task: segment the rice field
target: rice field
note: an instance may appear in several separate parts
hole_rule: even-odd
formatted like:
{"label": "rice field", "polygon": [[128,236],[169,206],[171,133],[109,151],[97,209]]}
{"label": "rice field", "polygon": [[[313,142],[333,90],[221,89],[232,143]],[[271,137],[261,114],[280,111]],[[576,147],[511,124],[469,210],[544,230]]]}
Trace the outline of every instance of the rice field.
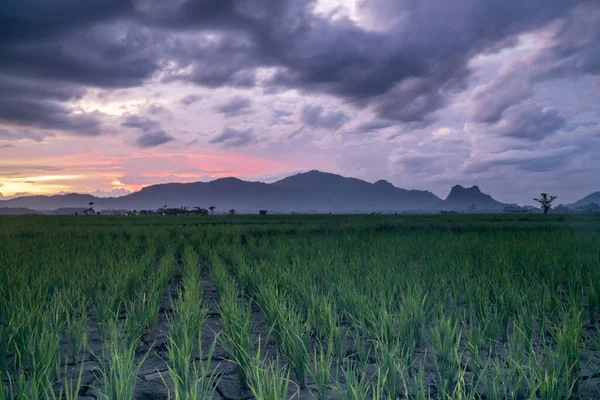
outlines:
{"label": "rice field", "polygon": [[600,391],[600,217],[588,215],[270,216],[0,217],[0,399],[286,399],[599,399]]}

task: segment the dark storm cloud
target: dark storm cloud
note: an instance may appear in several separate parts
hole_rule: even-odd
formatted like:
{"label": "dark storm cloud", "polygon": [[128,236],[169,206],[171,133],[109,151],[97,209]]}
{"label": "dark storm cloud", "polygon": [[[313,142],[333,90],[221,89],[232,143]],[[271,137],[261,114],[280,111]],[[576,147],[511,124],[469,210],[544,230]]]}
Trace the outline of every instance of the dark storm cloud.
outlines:
{"label": "dark storm cloud", "polygon": [[0,75],[0,97],[7,98],[24,98],[43,99],[51,101],[60,101],[62,102],[71,100],[80,99],[86,93],[85,89],[78,85],[62,84],[58,84],[24,79],[17,77],[4,76]]}
{"label": "dark storm cloud", "polygon": [[[360,7],[372,12],[377,20],[390,22],[389,29],[379,32],[367,31],[344,19],[332,21],[312,15],[313,1],[285,1],[263,0],[243,2],[230,0],[217,3],[203,1],[188,1],[170,8],[166,2],[158,2],[158,10],[146,9],[146,20],[178,30],[216,30],[220,35],[197,46],[181,44],[179,63],[189,72],[174,75],[207,86],[251,86],[256,84],[256,68],[273,67],[277,72],[266,81],[269,86],[332,94],[347,99],[360,106],[372,106],[380,117],[408,123],[433,121],[432,114],[447,104],[448,95],[463,90],[470,75],[469,62],[474,55],[514,45],[516,36],[542,27],[567,15],[580,3],[588,3],[594,12],[598,6],[584,0],[567,2],[553,1],[542,4],[532,0],[485,1],[461,0],[450,3],[431,0],[421,1],[363,0]],[[501,103],[491,115],[478,117],[484,120],[497,119],[502,107]],[[593,58],[587,58],[589,71],[594,68]],[[566,42],[571,35],[564,34]]]}
{"label": "dark storm cloud", "polygon": [[533,88],[527,76],[522,76],[518,71],[522,71],[526,66],[520,64],[513,69],[513,72],[501,76],[489,85],[477,92],[474,97],[476,108],[473,118],[475,122],[486,123],[494,123],[499,121],[502,117],[505,111],[510,107],[521,102],[530,96]]}
{"label": "dark storm cloud", "polygon": [[32,79],[39,79],[108,88],[120,88],[140,85],[160,67],[161,48],[156,34],[133,25],[127,25],[123,22],[115,22],[108,25],[79,28],[68,35],[53,39],[41,38],[23,43],[9,43],[0,47],[0,75],[26,77]]}
{"label": "dark storm cloud", "polygon": [[11,127],[4,129],[0,136],[15,139],[24,138],[42,141],[44,136],[52,136],[51,132],[40,132],[39,129],[46,130],[59,130],[73,135],[88,136],[95,136],[102,133],[101,120],[102,114],[98,112],[87,113],[75,112],[64,105],[63,102],[80,98],[85,93],[84,89],[76,85],[66,84],[62,85],[51,82],[29,81],[21,78],[5,77],[0,74],[0,123]]}
{"label": "dark storm cloud", "polygon": [[498,173],[499,169],[505,167],[514,167],[521,171],[532,172],[547,172],[559,170],[567,165],[573,158],[577,154],[582,150],[574,146],[567,147],[542,151],[514,150],[492,155],[472,163],[467,166],[464,172],[471,174],[478,174],[492,172]]}
{"label": "dark storm cloud", "polygon": [[175,138],[163,131],[157,131],[150,133],[144,134],[137,139],[135,143],[136,143],[137,147],[142,148],[147,148],[156,147],[169,142],[175,140]]}
{"label": "dark storm cloud", "polygon": [[500,120],[504,112],[510,107],[518,104],[530,98],[533,94],[534,85],[543,81],[562,77],[600,74],[600,8],[599,3],[587,2],[583,4],[564,16],[555,32],[551,38],[551,45],[541,50],[530,63],[518,63],[476,94],[474,99],[476,107],[474,118],[476,122],[494,123]]}
{"label": "dark storm cloud", "polygon": [[153,129],[157,129],[160,125],[158,122],[149,118],[144,116],[134,115],[127,115],[121,123],[121,126],[130,128],[134,128],[139,129],[143,131],[148,131]]}
{"label": "dark storm cloud", "polygon": [[368,133],[377,131],[381,129],[387,128],[394,125],[394,121],[384,120],[374,120],[370,121],[364,122],[356,126],[355,129],[358,133]]}
{"label": "dark storm cloud", "polygon": [[139,130],[143,134],[135,141],[135,145],[140,148],[150,148],[159,146],[175,140],[175,138],[163,130],[160,123],[157,121],[142,115],[130,114],[125,117],[121,123],[121,127],[131,128]]}
{"label": "dark storm cloud", "polygon": [[36,142],[42,142],[47,137],[51,137],[55,135],[50,132],[43,132],[35,130],[15,128],[0,128],[0,140],[5,140],[14,141],[26,139],[35,141]]}
{"label": "dark storm cloud", "polygon": [[238,147],[245,146],[249,144],[257,142],[257,138],[252,132],[251,128],[243,130],[244,129],[236,129],[228,127],[222,131],[222,133],[212,138],[208,143],[215,144],[219,144],[223,147],[227,148],[234,147]]}
{"label": "dark storm cloud", "polygon": [[128,0],[88,0],[84,2],[77,0],[61,0],[47,1],[27,0],[9,1],[2,4],[2,12],[0,16],[0,44],[5,43],[23,42],[56,36],[69,31],[77,27],[89,25],[116,17],[121,17],[131,13],[133,2]]}
{"label": "dark storm cloud", "polygon": [[497,135],[533,141],[537,141],[553,134],[566,126],[566,120],[556,109],[550,108],[543,108],[526,106],[526,107],[517,106],[510,109],[507,116],[493,132]]}
{"label": "dark storm cloud", "polygon": [[223,103],[216,107],[217,111],[221,113],[226,117],[232,117],[237,116],[248,113],[250,108],[252,104],[251,100],[247,98],[239,96],[236,96]]}
{"label": "dark storm cloud", "polygon": [[347,115],[340,111],[325,111],[323,107],[319,105],[305,105],[301,112],[301,122],[310,127],[315,128],[321,128],[331,130],[339,130],[344,124],[350,120],[350,119]]}
{"label": "dark storm cloud", "polygon": [[54,130],[64,131],[74,135],[87,136],[96,136],[102,133],[100,118],[101,114],[96,112],[92,113],[75,113],[62,105],[58,103],[47,102],[30,99],[24,99],[5,97],[0,96],[0,122],[18,125]]}
{"label": "dark storm cloud", "polygon": [[0,41],[0,120],[13,126],[19,126],[23,129],[4,130],[0,135],[14,139],[26,138],[38,141],[51,134],[36,129],[59,131],[73,135],[94,136],[102,134],[102,113],[96,112],[89,113],[75,112],[66,103],[80,99],[90,86],[118,88],[137,85],[152,74],[156,68],[155,60],[146,36],[138,29],[113,22],[103,26],[94,25],[95,22],[108,21],[132,8],[124,1],[89,1],[84,5],[77,1],[35,2],[26,0],[3,6],[0,21],[0,31],[7,30]]}
{"label": "dark storm cloud", "polygon": [[183,105],[188,106],[197,102],[201,100],[202,97],[197,95],[189,95],[185,96],[179,100],[179,103]]}
{"label": "dark storm cloud", "polygon": [[534,61],[539,71],[535,78],[539,79],[545,79],[558,77],[570,74],[589,74],[596,75],[600,74],[600,3],[589,1],[566,16],[552,40],[553,45],[541,51]]}
{"label": "dark storm cloud", "polygon": [[151,104],[146,107],[147,112],[151,115],[155,116],[156,115],[170,116],[171,114],[170,110],[164,106],[159,104]]}
{"label": "dark storm cloud", "polygon": [[[79,85],[86,87],[119,88],[137,86],[154,77],[163,81],[182,80],[213,88],[229,86],[245,88],[262,85],[266,91],[291,89],[334,95],[359,107],[369,107],[381,118],[409,124],[427,124],[435,120],[435,113],[446,106],[451,95],[465,89],[471,72],[469,63],[475,55],[514,45],[517,36],[558,22],[560,26],[552,46],[542,52],[533,63],[536,72],[528,75],[524,90],[512,92],[501,83],[489,86],[489,94],[479,94],[483,110],[478,110],[475,117],[478,122],[498,122],[509,105],[529,96],[527,86],[538,81],[568,74],[596,74],[600,69],[598,53],[600,4],[592,0],[549,1],[529,0],[457,0],[450,2],[434,0],[361,0],[359,5],[379,30],[367,30],[344,18],[333,20],[313,14],[315,0],[183,0],[89,1],[61,0],[46,2],[11,0],[9,6],[3,6],[0,22],[0,81],[10,76]],[[308,115],[307,119],[320,127],[342,125],[338,122]],[[264,68],[270,68],[267,78],[258,72]],[[509,77],[506,82],[519,82]]]}

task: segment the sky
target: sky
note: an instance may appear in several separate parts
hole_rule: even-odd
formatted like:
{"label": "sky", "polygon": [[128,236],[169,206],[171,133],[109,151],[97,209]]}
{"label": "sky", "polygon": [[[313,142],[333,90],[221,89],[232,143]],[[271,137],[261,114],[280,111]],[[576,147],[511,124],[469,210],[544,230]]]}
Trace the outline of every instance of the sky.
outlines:
{"label": "sky", "polygon": [[600,4],[597,0],[90,0],[4,0],[0,14],[0,199],[24,194],[91,193],[100,196],[117,196],[157,183],[205,181],[229,176],[268,182],[296,173],[316,169],[375,182],[381,178],[405,189],[426,189],[444,198],[454,184],[475,185],[502,202],[530,203],[541,191],[558,195],[558,203],[569,203],[600,189]]}

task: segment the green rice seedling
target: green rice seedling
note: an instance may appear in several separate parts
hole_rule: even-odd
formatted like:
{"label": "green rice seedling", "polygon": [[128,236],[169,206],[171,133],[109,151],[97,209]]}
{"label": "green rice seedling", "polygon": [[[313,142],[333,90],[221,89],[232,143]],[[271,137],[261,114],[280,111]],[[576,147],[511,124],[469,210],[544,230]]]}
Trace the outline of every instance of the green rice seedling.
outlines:
{"label": "green rice seedling", "polygon": [[78,306],[70,305],[70,309],[67,315],[67,329],[69,340],[71,344],[71,351],[73,359],[73,363],[77,363],[80,351],[85,349],[87,346],[88,332],[87,301],[84,296]]}
{"label": "green rice seedling", "polygon": [[[184,290],[179,290],[177,299],[171,304],[174,312],[174,318],[171,330],[174,327],[180,330],[185,330],[188,337],[195,337],[202,329],[208,317],[208,308],[202,301],[202,292],[197,282],[194,285],[188,283],[189,286],[184,286]],[[190,287],[186,291],[185,287]]]}
{"label": "green rice seedling", "polygon": [[[425,368],[421,367],[415,375],[413,376],[411,382],[403,377],[403,385],[406,396],[409,400],[428,400],[432,398],[431,393],[429,388],[425,382]],[[409,381],[411,386],[409,388]]]}
{"label": "green rice seedling", "polygon": [[198,255],[192,246],[188,244],[184,248],[182,256],[182,276],[195,276],[199,277],[200,267]]}
{"label": "green rice seedling", "polygon": [[581,312],[571,308],[564,315],[561,324],[552,329],[554,341],[556,345],[554,353],[558,359],[559,365],[561,372],[561,378],[567,386],[566,390],[572,390],[577,391],[579,379],[580,346],[583,330],[583,324]]}
{"label": "green rice seedling", "polygon": [[479,377],[482,387],[487,397],[492,400],[511,399],[521,399],[534,396],[537,389],[536,383],[533,378],[529,364],[518,362],[511,358],[504,360],[497,357],[489,356],[485,371]]}
{"label": "green rice seedling", "polygon": [[512,332],[509,333],[505,347],[507,352],[511,357],[516,362],[524,365],[529,362],[530,356],[533,351],[533,343],[532,339],[528,337],[529,333],[521,327],[520,321],[515,321],[515,323]]}
{"label": "green rice seedling", "polygon": [[381,344],[390,347],[398,338],[397,334],[400,330],[398,322],[398,316],[391,312],[389,308],[388,300],[381,295],[371,305],[371,310],[366,313],[366,326],[369,336]]}
{"label": "green rice seedling", "polygon": [[589,279],[589,308],[588,306],[589,314],[589,319],[591,324],[596,324],[596,318],[598,310],[600,310],[600,277],[597,273]]}
{"label": "green rice seedling", "polygon": [[523,307],[516,315],[514,322],[514,329],[519,329],[524,337],[529,343],[533,343],[535,333],[536,323],[534,315],[534,311],[528,307]]}
{"label": "green rice seedling", "polygon": [[350,364],[341,370],[345,378],[345,387],[342,386],[339,380],[337,380],[334,390],[334,399],[339,400],[363,400],[368,398],[370,387],[369,379],[364,375],[359,373],[354,364]]}
{"label": "green rice seedling", "polygon": [[52,381],[58,379],[61,369],[60,346],[60,341],[62,334],[64,321],[57,323],[54,319],[51,311],[47,311],[40,314],[27,337],[27,344],[24,351],[25,363],[30,369],[32,374],[42,380]]}
{"label": "green rice seedling", "polygon": [[324,400],[328,398],[328,394],[332,383],[331,369],[333,364],[333,353],[329,348],[325,351],[323,343],[320,343],[314,347],[313,352],[312,363],[309,364],[308,371],[314,382],[317,390],[319,400]]}
{"label": "green rice seedling", "polygon": [[190,367],[193,363],[193,354],[196,343],[195,337],[190,335],[183,327],[175,327],[171,326],[171,334],[167,343],[168,365],[168,370],[174,384],[175,396],[175,400],[185,399],[193,392],[196,382],[196,377],[194,376]]}
{"label": "green rice seedling", "polygon": [[[220,377],[216,369],[211,371],[211,363],[218,338],[218,334],[213,340],[204,360],[204,355],[202,343],[202,336],[199,332],[197,345],[199,352],[199,360],[194,362],[188,354],[181,351],[180,347],[175,344],[171,338],[168,346],[169,358],[168,372],[174,384],[174,400],[202,400],[214,398]],[[188,345],[184,343],[181,347],[187,347]],[[164,379],[163,383],[168,386]]]}
{"label": "green rice seedling", "polygon": [[[469,383],[466,378],[467,365],[458,368],[459,370],[456,384],[452,392],[451,399],[462,400],[473,400],[481,398],[479,397],[477,389],[478,389],[481,377],[472,377]],[[458,352],[456,352],[457,362],[460,363],[460,360]]]}
{"label": "green rice seedling", "polygon": [[9,383],[7,389],[4,386],[0,387],[0,393],[8,399],[43,399],[49,389],[49,380],[46,371],[39,372],[33,371],[28,374],[24,370],[20,370],[14,380],[9,376]]}
{"label": "green rice seedling", "polygon": [[435,352],[434,357],[434,365],[436,374],[438,389],[438,395],[441,399],[445,399],[452,394],[457,382],[457,375],[460,365],[460,361],[456,355],[458,352],[458,348],[460,341],[461,333],[459,330],[458,323],[449,316],[442,316],[432,328],[430,334],[430,344]]}
{"label": "green rice seedling", "polygon": [[211,278],[215,285],[219,293],[220,293],[226,290],[226,285],[230,280],[229,275],[227,269],[225,265],[221,260],[219,256],[214,253],[211,258],[210,267],[210,272]]}
{"label": "green rice seedling", "polygon": [[204,356],[201,332],[198,336],[199,361],[193,364],[193,373],[196,379],[194,390],[188,397],[189,400],[201,400],[214,398],[217,387],[220,380],[220,375],[218,374],[216,369],[211,371],[211,363],[218,338],[218,333],[213,340],[206,355],[206,360],[202,361]]}
{"label": "green rice seedling", "polygon": [[278,359],[267,361],[260,361],[253,358],[249,372],[249,388],[254,396],[258,400],[290,400],[297,397],[297,393],[290,396],[288,391],[290,382],[289,371],[286,367],[280,367]]}
{"label": "green rice seedling", "polygon": [[152,335],[158,322],[159,315],[160,311],[160,305],[163,294],[163,286],[159,282],[155,281],[149,288],[148,293],[144,293],[142,299],[141,306],[142,304],[143,314],[146,318],[146,327]]}
{"label": "green rice seedling", "polygon": [[397,342],[389,347],[390,345],[383,343],[378,343],[378,357],[377,355],[378,366],[386,373],[386,389],[388,394],[394,398],[400,394],[403,386],[402,384],[404,376],[409,370],[413,361],[413,351],[409,344],[403,345]]}
{"label": "green rice seedling", "polygon": [[546,360],[542,361],[540,357],[535,359],[535,371],[536,391],[543,400],[560,400],[571,397],[573,386],[565,388],[569,383],[564,381],[562,376],[562,363],[558,356],[550,349],[548,347],[544,355]]}
{"label": "green rice seedling", "polygon": [[387,384],[386,380],[388,375],[378,366],[375,382],[371,384],[371,395],[370,399],[375,400],[394,400],[394,398],[389,395],[386,390]]}
{"label": "green rice seedling", "polygon": [[222,286],[221,298],[221,302],[219,306],[221,317],[223,321],[223,329],[224,333],[221,341],[231,359],[236,365],[236,370],[240,384],[244,387],[248,387],[248,372],[251,358],[254,351],[254,345],[250,336],[250,313],[246,306],[239,304],[237,300],[238,291],[230,281]]}
{"label": "green rice seedling", "polygon": [[[170,334],[167,346],[169,375],[174,383],[176,399],[185,399],[194,397],[209,390],[207,384],[218,378],[209,374],[206,366],[200,361],[198,366],[193,360],[194,350],[198,349],[202,361],[202,349],[201,344],[202,328],[207,318],[208,311],[206,306],[198,306],[198,299],[193,295],[193,291],[186,291],[185,297],[181,291],[173,307],[174,311],[174,318],[170,325]],[[209,350],[209,363],[214,351],[214,344]]]}
{"label": "green rice seedling", "polygon": [[118,315],[122,306],[120,302],[118,294],[111,292],[107,292],[105,298],[100,298],[95,301],[96,307],[96,318],[98,329],[103,339],[107,339],[111,333],[109,327],[111,323]]}
{"label": "green rice seedling", "polygon": [[429,298],[427,293],[423,293],[423,290],[416,284],[409,284],[406,293],[400,312],[400,318],[403,323],[401,334],[401,341],[412,347],[416,346],[419,342],[422,336],[423,329],[431,314]]}
{"label": "green rice seedling", "polygon": [[288,308],[286,312],[285,317],[281,324],[281,332],[279,332],[281,339],[281,349],[285,357],[295,374],[301,388],[305,389],[305,383],[308,367],[308,361],[309,357],[308,348],[310,337],[310,329],[307,323],[300,322],[300,317],[296,309],[292,308]]}
{"label": "green rice seedling", "polygon": [[282,341],[281,331],[282,333],[283,331],[282,325],[285,313],[281,299],[285,298],[285,293],[275,286],[267,283],[259,285],[257,292],[257,303],[262,312],[265,322],[270,328],[277,343],[281,345]]}
{"label": "green rice seedling", "polygon": [[513,398],[508,376],[504,370],[505,366],[503,362],[496,358],[490,358],[488,361],[486,370],[483,372],[482,377],[483,388],[488,399],[493,400],[511,399]]}
{"label": "green rice seedling", "polygon": [[328,344],[334,352],[334,354],[339,360],[344,357],[342,330],[340,326],[340,320],[339,315],[334,308],[333,303],[327,297],[319,295],[316,288],[312,287],[308,295],[307,320],[316,337],[321,340],[328,340]]}
{"label": "green rice seedling", "polygon": [[354,339],[354,355],[356,358],[358,370],[362,373],[366,373],[367,369],[370,359],[373,346],[371,341],[367,338],[365,332],[359,332]]}
{"label": "green rice seedling", "polygon": [[7,361],[9,353],[9,350],[12,346],[13,335],[11,331],[10,322],[4,324],[0,323],[0,377],[7,371]]}
{"label": "green rice seedling", "polygon": [[118,400],[126,398],[132,398],[135,385],[138,373],[141,366],[145,361],[149,354],[150,350],[139,360],[136,356],[136,351],[141,338],[133,339],[125,333],[122,325],[126,326],[128,317],[126,317],[126,321],[120,324],[113,320],[108,327],[109,337],[106,341],[102,357],[96,356],[96,358],[100,364],[100,373],[102,385],[101,390],[102,397],[109,400]]}
{"label": "green rice seedling", "polygon": [[484,368],[484,351],[482,354],[482,350],[484,341],[484,336],[483,331],[476,322],[472,320],[469,324],[463,320],[464,343],[472,362],[471,364],[475,372],[481,373]]}
{"label": "green rice seedling", "polygon": [[[51,384],[45,395],[45,397],[55,400],[77,400],[79,397],[80,390],[82,386],[82,379],[84,366],[83,362],[80,367],[78,376],[76,381],[74,382],[70,379],[64,378],[62,386],[57,394]],[[65,371],[64,375],[67,376],[67,364],[65,364]]]}

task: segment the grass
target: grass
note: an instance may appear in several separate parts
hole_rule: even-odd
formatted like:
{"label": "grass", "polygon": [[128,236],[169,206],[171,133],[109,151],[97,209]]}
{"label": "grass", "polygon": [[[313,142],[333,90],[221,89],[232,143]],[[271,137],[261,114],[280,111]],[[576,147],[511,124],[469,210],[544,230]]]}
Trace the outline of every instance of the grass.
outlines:
{"label": "grass", "polygon": [[[591,392],[590,381],[581,379],[585,364],[598,362],[600,299],[600,219],[599,215],[353,216],[272,216],[265,218],[255,216],[165,217],[0,217],[0,348],[1,398],[43,398],[47,396],[76,396],[77,382],[65,380],[64,365],[91,359],[90,343],[97,327],[104,343],[97,355],[101,368],[96,390],[107,398],[131,398],[143,356],[138,348],[142,337],[150,344],[166,316],[170,322],[165,352],[174,398],[203,398],[212,396],[221,376],[210,361],[219,345],[224,347],[229,361],[234,362],[239,382],[259,398],[288,399],[313,381],[319,397],[392,399],[401,396],[413,399],[531,398],[563,399]],[[209,311],[203,279],[214,282],[220,298],[213,300],[224,329],[203,349],[201,341]],[[171,306],[164,299],[173,296]]]}
{"label": "grass", "polygon": [[315,384],[319,400],[324,400],[328,398],[329,393],[332,383],[332,378],[331,371],[333,363],[333,352],[330,350],[325,350],[323,345],[319,344],[314,347],[312,360],[308,367],[308,372]]}
{"label": "grass", "polygon": [[109,335],[106,340],[104,353],[101,356],[97,355],[96,357],[100,364],[101,386],[101,392],[102,398],[109,400],[117,400],[125,398],[132,398],[139,369],[149,354],[149,350],[141,359],[137,356],[137,348],[140,342],[141,336],[135,336],[138,332],[128,330],[127,326],[132,320],[128,315],[123,322],[113,319],[108,325],[107,331]]}

